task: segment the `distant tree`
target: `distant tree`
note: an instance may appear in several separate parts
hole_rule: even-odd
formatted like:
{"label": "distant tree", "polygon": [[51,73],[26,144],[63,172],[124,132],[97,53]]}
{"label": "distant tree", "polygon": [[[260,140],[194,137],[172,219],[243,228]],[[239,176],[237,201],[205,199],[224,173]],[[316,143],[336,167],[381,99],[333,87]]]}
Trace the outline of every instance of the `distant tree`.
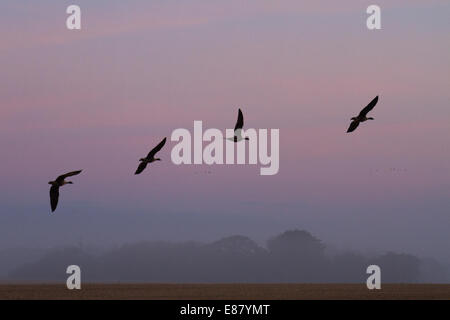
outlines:
{"label": "distant tree", "polygon": [[381,269],[381,279],[382,283],[412,283],[417,282],[420,278],[420,259],[412,255],[406,254],[400,254],[389,252],[371,261],[371,265],[372,264],[378,265]]}
{"label": "distant tree", "polygon": [[92,277],[96,269],[96,258],[85,252],[79,247],[64,247],[50,250],[34,263],[28,263],[14,270],[9,273],[9,278],[12,279],[29,280],[33,281],[37,280],[48,281],[65,282],[67,277],[66,270],[69,265],[78,265],[82,269],[83,279],[88,279]]}
{"label": "distant tree", "polygon": [[248,255],[260,254],[266,252],[263,248],[257,245],[254,241],[247,237],[239,235],[235,235],[237,236],[232,236],[221,239],[210,244],[209,247],[215,250],[216,252],[229,253]]}
{"label": "distant tree", "polygon": [[267,250],[261,247],[248,237],[238,235],[224,238],[207,245],[205,247],[209,254],[205,260],[204,265],[209,265],[209,269],[203,273],[210,276],[209,280],[213,282],[223,281],[224,282],[264,282],[268,276],[267,267]]}
{"label": "distant tree", "polygon": [[345,252],[334,256],[332,260],[332,264],[333,282],[346,283],[358,282],[359,283],[365,283],[367,278],[366,269],[368,265],[367,259],[363,256],[359,254],[351,252]]}
{"label": "distant tree", "polygon": [[381,283],[398,282],[445,282],[446,276],[444,268],[434,261],[423,261],[412,255],[404,254],[388,253],[372,259],[368,259],[356,253],[338,253],[329,258],[325,254],[325,244],[305,230],[290,230],[271,238],[267,243],[267,250],[245,236],[230,236],[208,244],[192,242],[177,243],[169,242],[142,242],[129,244],[114,248],[106,252],[93,252],[85,247],[69,247],[50,250],[46,252],[39,258],[31,258],[19,267],[12,268],[8,280],[55,281],[65,282],[67,277],[66,267],[73,264],[81,266],[83,281],[110,282],[169,282],[182,283],[259,282],[364,282],[367,278],[365,271],[368,265],[375,264],[381,266]]}
{"label": "distant tree", "polygon": [[303,230],[290,230],[292,231],[287,231],[273,238],[268,241],[268,248],[271,253],[291,256],[294,255],[299,255],[310,258],[317,257],[323,257],[324,255],[325,245],[318,239],[313,236],[308,232]]}
{"label": "distant tree", "polygon": [[421,282],[430,283],[448,283],[450,279],[449,276],[448,269],[436,260],[432,258],[426,258],[421,260],[420,269],[421,276],[420,279]]}
{"label": "distant tree", "polygon": [[300,230],[291,230],[283,233],[269,240],[267,244],[270,258],[269,264],[273,274],[274,281],[289,282],[313,282],[328,281],[330,276],[329,263],[325,257],[325,245],[319,240],[306,231]]}

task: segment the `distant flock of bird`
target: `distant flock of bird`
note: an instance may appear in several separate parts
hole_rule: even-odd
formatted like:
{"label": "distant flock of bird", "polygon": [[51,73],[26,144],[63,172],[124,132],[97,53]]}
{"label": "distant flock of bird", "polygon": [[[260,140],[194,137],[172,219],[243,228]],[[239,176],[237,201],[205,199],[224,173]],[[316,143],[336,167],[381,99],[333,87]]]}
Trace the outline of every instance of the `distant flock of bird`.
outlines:
{"label": "distant flock of bird", "polygon": [[[51,185],[50,192],[50,201],[52,213],[56,210],[58,204],[59,194],[59,188],[67,184],[73,184],[73,181],[65,181],[66,178],[80,174],[83,170],[79,170],[60,175],[55,180],[48,183]],[[376,96],[367,106],[363,108],[357,116],[351,118],[352,121],[347,131],[347,133],[353,132],[359,125],[359,124],[368,120],[375,120],[371,117],[367,117],[367,114],[374,108],[378,101],[378,96]],[[155,158],[155,155],[162,149],[166,142],[166,138],[164,138],[158,145],[151,150],[145,158],[138,159],[140,162],[136,171],[135,170],[135,175],[142,173],[150,163],[162,160],[159,158]],[[239,108],[238,113],[238,118],[234,130],[234,137],[226,138],[228,140],[235,142],[235,143],[244,140],[249,140],[249,137],[242,137],[242,129],[244,125],[244,120],[242,111]]]}

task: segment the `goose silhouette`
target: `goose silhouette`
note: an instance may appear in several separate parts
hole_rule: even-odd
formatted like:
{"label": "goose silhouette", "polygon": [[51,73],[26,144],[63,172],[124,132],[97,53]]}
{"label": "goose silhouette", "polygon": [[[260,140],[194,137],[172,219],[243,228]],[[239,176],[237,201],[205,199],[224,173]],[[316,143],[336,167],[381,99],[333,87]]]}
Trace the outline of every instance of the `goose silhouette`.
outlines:
{"label": "goose silhouette", "polygon": [[375,119],[371,117],[367,117],[367,114],[374,108],[378,101],[378,96],[377,96],[363,109],[362,109],[358,116],[350,118],[354,121],[352,121],[347,131],[347,133],[353,132],[359,125],[362,122],[364,122],[368,120],[373,120]]}
{"label": "goose silhouette", "polygon": [[140,163],[135,173],[135,175],[137,175],[144,171],[148,164],[153,162],[156,161],[161,161],[161,159],[159,158],[155,158],[156,153],[160,151],[165,144],[166,142],[166,138],[164,138],[158,145],[151,150],[145,158],[143,158],[139,159]]}
{"label": "goose silhouette", "polygon": [[72,181],[68,181],[64,180],[68,177],[73,176],[80,174],[83,170],[77,170],[79,171],[75,171],[64,174],[59,176],[53,181],[47,183],[52,185],[50,189],[50,201],[52,213],[56,210],[59,198],[59,188],[67,184],[73,184],[73,182]]}

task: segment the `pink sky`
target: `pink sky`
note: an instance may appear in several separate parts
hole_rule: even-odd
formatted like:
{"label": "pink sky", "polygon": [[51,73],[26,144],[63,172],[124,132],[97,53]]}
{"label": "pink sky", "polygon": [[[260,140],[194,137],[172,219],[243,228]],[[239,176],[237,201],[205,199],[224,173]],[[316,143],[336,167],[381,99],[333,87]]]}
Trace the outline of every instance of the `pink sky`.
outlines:
{"label": "pink sky", "polygon": [[[172,1],[156,5],[141,1],[122,3],[81,1],[83,30],[72,32],[64,28],[66,3],[43,1],[40,7],[7,1],[0,6],[11,13],[1,24],[0,73],[0,146],[3,150],[0,187],[5,210],[36,208],[28,215],[45,215],[48,208],[48,181],[63,172],[82,168],[86,171],[74,180],[75,185],[64,191],[60,215],[71,215],[71,206],[96,207],[103,212],[124,207],[138,225],[144,208],[173,212],[202,212],[220,216],[229,212],[254,218],[260,213],[263,221],[281,220],[279,226],[307,227],[323,237],[340,237],[336,230],[330,232],[329,221],[353,225],[357,216],[362,226],[378,216],[373,237],[392,219],[400,221],[407,210],[412,210],[413,230],[404,237],[413,237],[419,225],[442,225],[440,218],[433,221],[415,210],[425,203],[440,204],[431,208],[436,216],[449,211],[450,173],[450,114],[449,5],[444,1],[406,1],[393,5],[386,1],[379,1],[382,11],[382,31],[368,31],[365,27],[367,1],[349,1],[344,5],[321,5],[314,1],[228,1],[222,4],[200,1],[180,5]],[[271,177],[259,177],[259,166],[177,167],[170,162],[170,150],[174,144],[169,142],[161,153],[163,160],[138,177],[132,176],[139,159],[154,145],[177,128],[193,129],[193,120],[202,120],[206,128],[233,128],[238,106],[243,109],[247,128],[280,128],[281,157],[279,174]],[[353,135],[345,134],[350,119],[377,94],[381,100],[373,112],[376,121],[362,125]],[[341,238],[344,244],[352,243],[359,233]],[[13,228],[21,223],[13,219],[8,222]],[[198,234],[193,226],[186,236]],[[238,221],[228,227],[232,233]]]}

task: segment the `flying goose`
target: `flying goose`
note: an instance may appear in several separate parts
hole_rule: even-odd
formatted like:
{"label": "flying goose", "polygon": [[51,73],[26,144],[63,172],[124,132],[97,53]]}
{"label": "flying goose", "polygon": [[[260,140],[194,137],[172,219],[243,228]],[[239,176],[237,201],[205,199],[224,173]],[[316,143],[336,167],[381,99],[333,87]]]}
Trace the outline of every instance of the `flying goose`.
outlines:
{"label": "flying goose", "polygon": [[241,110],[239,107],[238,113],[238,117],[234,130],[234,137],[232,138],[226,138],[229,140],[234,142],[238,142],[244,140],[249,140],[249,138],[247,137],[243,138],[242,135],[242,130],[244,123],[243,115]]}
{"label": "flying goose", "polygon": [[378,96],[376,96],[359,114],[357,117],[354,117],[350,119],[354,121],[352,121],[347,131],[347,133],[352,132],[358,127],[360,123],[365,121],[368,120],[373,120],[375,119],[371,117],[367,117],[367,115],[374,107],[377,104],[378,100]]}
{"label": "flying goose", "polygon": [[58,203],[59,195],[59,188],[67,184],[73,184],[73,182],[72,181],[68,181],[64,180],[68,177],[73,176],[80,174],[83,170],[77,170],[79,171],[75,171],[64,174],[57,177],[55,181],[51,181],[47,183],[52,185],[50,189],[50,200],[52,212],[54,212],[56,209]]}
{"label": "flying goose", "polygon": [[138,161],[140,161],[140,163],[135,173],[135,175],[140,174],[146,168],[147,164],[151,163],[155,161],[161,161],[161,159],[159,158],[155,158],[156,153],[160,151],[164,145],[166,141],[166,138],[164,138],[159,144],[150,151],[146,158],[142,158]]}

